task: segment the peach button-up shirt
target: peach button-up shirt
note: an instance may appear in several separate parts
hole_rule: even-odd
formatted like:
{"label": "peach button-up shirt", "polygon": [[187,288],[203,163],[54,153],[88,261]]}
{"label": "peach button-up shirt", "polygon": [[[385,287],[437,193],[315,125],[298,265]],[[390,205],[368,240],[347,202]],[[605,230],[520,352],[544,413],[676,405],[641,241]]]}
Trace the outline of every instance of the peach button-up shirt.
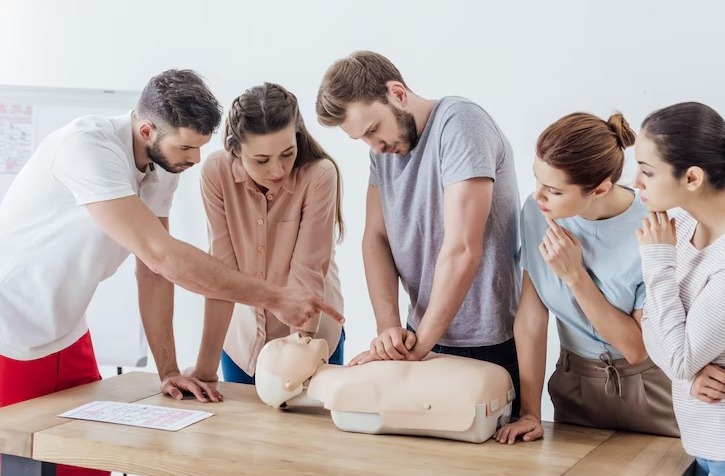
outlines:
{"label": "peach button-up shirt", "polygon": [[[334,258],[334,226],[337,198],[337,172],[331,161],[323,159],[293,169],[278,191],[263,194],[243,167],[241,160],[225,151],[214,152],[203,164],[201,176],[202,195],[208,221],[210,253],[234,269],[278,285],[306,289],[321,298],[341,312],[343,307],[338,271]],[[257,355],[267,341],[298,331],[282,323],[271,311],[236,303],[224,344],[224,350],[243,371],[254,376]],[[338,346],[341,330],[341,324],[323,313],[319,318],[310,319],[302,329],[327,340],[330,356]]]}

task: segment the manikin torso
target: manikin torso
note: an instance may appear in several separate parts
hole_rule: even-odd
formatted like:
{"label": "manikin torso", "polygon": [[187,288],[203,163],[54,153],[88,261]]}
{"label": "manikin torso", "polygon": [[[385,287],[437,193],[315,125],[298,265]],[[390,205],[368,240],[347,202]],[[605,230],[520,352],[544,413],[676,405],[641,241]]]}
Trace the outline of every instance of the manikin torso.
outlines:
{"label": "manikin torso", "polygon": [[504,368],[491,363],[455,356],[431,353],[423,361],[377,361],[350,367],[327,365],[327,345],[325,341],[293,334],[270,342],[262,349],[258,358],[256,372],[256,387],[261,400],[274,407],[309,406],[323,407],[330,410],[336,427],[346,431],[380,434],[405,434],[431,436],[475,442],[482,442],[492,436],[498,426],[507,423],[511,412],[511,402],[515,396],[510,376]]}

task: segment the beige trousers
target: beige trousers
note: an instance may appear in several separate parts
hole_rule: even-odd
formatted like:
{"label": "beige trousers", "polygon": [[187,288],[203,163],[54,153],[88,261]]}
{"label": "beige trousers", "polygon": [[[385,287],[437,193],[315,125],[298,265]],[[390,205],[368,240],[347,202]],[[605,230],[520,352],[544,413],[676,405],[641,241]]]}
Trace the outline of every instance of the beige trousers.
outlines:
{"label": "beige trousers", "polygon": [[665,436],[679,437],[679,431],[673,411],[670,380],[649,358],[643,363],[632,365],[624,359],[612,359],[608,353],[601,354],[600,359],[585,359],[562,348],[559,361],[548,385],[555,411],[554,421],[597,428],[639,432]]}

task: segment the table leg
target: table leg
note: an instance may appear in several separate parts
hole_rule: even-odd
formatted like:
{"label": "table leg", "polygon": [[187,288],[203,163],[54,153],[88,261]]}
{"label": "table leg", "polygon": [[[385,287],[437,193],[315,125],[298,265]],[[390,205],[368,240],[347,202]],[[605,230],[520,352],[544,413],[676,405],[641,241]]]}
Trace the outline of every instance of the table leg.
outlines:
{"label": "table leg", "polygon": [[0,471],[2,476],[56,476],[56,464],[49,463],[18,456],[4,454],[2,457],[2,465]]}

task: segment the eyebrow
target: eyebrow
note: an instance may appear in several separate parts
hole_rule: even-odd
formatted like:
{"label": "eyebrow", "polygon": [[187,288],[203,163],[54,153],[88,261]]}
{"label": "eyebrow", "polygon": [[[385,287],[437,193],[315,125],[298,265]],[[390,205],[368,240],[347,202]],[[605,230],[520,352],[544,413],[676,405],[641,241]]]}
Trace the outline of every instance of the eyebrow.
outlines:
{"label": "eyebrow", "polygon": [[[563,189],[558,188],[541,183],[541,185],[542,185],[547,188],[563,192]],[[537,180],[539,180],[538,177],[534,171],[534,175]]]}
{"label": "eyebrow", "polygon": [[357,140],[368,135],[370,132],[370,131],[376,124],[377,123],[373,122],[366,128],[363,134],[358,137],[354,137],[353,135],[349,135],[349,137],[353,140]]}
{"label": "eyebrow", "polygon": [[[266,158],[270,158],[271,156],[272,155],[261,154],[257,154],[252,157]],[[289,151],[295,147],[293,144],[286,149],[281,152],[282,153],[288,152]]]}
{"label": "eyebrow", "polygon": [[644,161],[637,161],[637,164],[641,165],[645,165],[650,167],[654,167],[652,165]]}

